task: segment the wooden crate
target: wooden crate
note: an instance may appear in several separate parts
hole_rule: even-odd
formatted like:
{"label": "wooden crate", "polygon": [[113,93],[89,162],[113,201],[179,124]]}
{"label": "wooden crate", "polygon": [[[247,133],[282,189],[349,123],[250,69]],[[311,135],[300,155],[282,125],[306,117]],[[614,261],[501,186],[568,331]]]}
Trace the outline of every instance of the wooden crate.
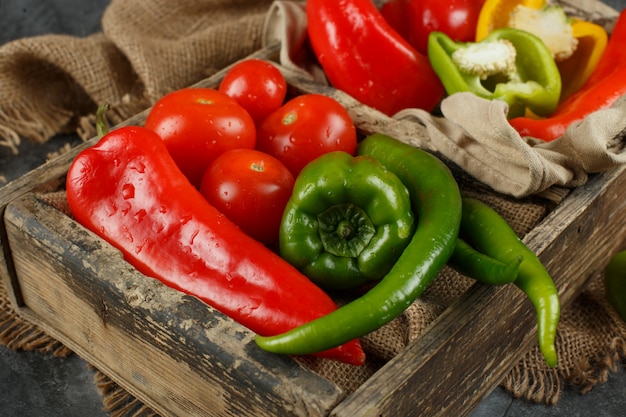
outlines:
{"label": "wooden crate", "polygon": [[[3,215],[0,230],[0,276],[14,306],[21,315],[76,352],[163,416],[344,416],[460,416],[468,414],[496,385],[536,340],[536,317],[532,305],[515,286],[493,287],[475,284],[437,318],[428,330],[348,396],[342,388],[287,357],[266,353],[256,346],[251,332],[193,297],[184,295],[140,274],[125,261],[119,252],[49,203],[43,191],[61,189],[70,163],[79,151],[95,143],[95,139],[28,173],[0,190],[0,206]],[[626,167],[593,176],[587,184],[572,191],[523,239],[535,251],[555,279],[564,307],[572,300],[591,277],[599,273],[626,238],[626,202],[622,194],[626,186]],[[329,94],[346,105],[361,134],[382,132],[406,141],[426,134],[422,127],[413,123],[393,120],[360,104],[340,92],[298,78],[285,69],[289,83],[296,91]],[[198,85],[215,86],[226,69]],[[275,47],[262,50],[257,56],[270,59],[276,55]],[[145,111],[123,124],[141,124],[146,117]]]}

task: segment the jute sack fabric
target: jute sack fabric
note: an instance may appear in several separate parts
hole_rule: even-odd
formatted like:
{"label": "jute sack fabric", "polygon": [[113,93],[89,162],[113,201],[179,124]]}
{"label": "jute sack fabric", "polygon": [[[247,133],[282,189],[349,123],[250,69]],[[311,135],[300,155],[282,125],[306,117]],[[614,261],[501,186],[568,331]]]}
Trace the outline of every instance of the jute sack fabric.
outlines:
{"label": "jute sack fabric", "polygon": [[120,121],[146,108],[166,92],[188,86],[260,48],[264,18],[271,0],[184,0],[173,2],[162,0],[138,1],[112,1],[102,17],[103,32],[82,38],[60,35],[47,35],[16,40],[0,47],[0,144],[16,150],[21,138],[41,142],[60,132],[73,132],[80,127],[81,117],[93,114],[100,103],[109,103],[114,113],[113,121]]}
{"label": "jute sack fabric", "polygon": [[[295,63],[299,70],[313,77],[321,76],[309,56],[292,53],[306,41],[301,3],[289,2],[231,1],[184,1],[174,4],[159,0],[113,0],[103,17],[103,33],[79,39],[69,37],[47,36],[20,40],[0,47],[0,129],[7,147],[23,136],[41,142],[57,132],[80,128],[80,121],[92,114],[98,103],[111,102],[119,121],[147,107],[166,92],[192,84],[279,37],[285,40],[280,61]],[[557,402],[563,381],[572,381],[586,389],[605,379],[610,369],[614,369],[625,356],[626,328],[606,303],[601,282],[598,278],[583,294],[573,307],[563,312],[558,341],[560,364],[556,369],[546,369],[538,349],[532,348],[504,380],[503,385],[515,395],[546,403]],[[474,282],[446,268],[422,297],[392,323],[364,338],[363,343],[370,359],[365,367],[352,367],[324,360],[302,360],[306,365],[340,385],[349,393],[426,329],[433,320]],[[547,205],[533,197],[516,199],[497,193],[469,178],[459,178],[464,194],[481,198],[498,210],[522,237],[547,214]],[[35,349],[69,355],[69,351],[15,314],[5,297],[6,291],[0,287],[0,341],[13,348]],[[96,381],[105,395],[105,405],[114,415],[143,414],[150,412],[101,373]],[[619,161],[619,153],[611,146],[611,157],[596,164],[604,168]],[[448,141],[448,122],[433,118],[433,124]],[[50,195],[51,200],[60,210],[66,210],[63,192]],[[482,103],[494,107],[494,114],[504,112],[497,103]]]}

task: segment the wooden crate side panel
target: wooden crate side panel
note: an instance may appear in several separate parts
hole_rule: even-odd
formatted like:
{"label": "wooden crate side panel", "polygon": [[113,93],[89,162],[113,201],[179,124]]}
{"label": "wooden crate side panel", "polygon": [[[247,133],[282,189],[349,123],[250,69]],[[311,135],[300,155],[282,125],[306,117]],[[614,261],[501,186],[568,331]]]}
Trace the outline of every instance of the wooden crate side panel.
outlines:
{"label": "wooden crate side panel", "polygon": [[[514,286],[492,287],[476,284],[440,316],[423,336],[398,355],[330,413],[333,417],[418,415],[422,417],[430,416],[467,415],[489,393],[529,347],[536,343],[536,315],[525,295]],[[623,197],[623,191],[626,187],[626,166],[616,170],[599,175],[586,185],[575,190],[536,228],[525,237],[526,244],[536,252],[553,277],[558,288],[563,306],[575,298],[589,278],[600,272],[626,237],[626,201]]]}
{"label": "wooden crate side panel", "polygon": [[164,415],[232,416],[247,415],[270,416],[280,415],[323,416],[345,396],[338,387],[285,357],[264,352],[255,345],[252,333],[225,316],[196,299],[166,287],[156,280],[145,277],[123,260],[119,252],[63,214],[29,194],[7,206],[4,220],[26,310],[58,339],[104,372],[134,395]]}
{"label": "wooden crate side panel", "polygon": [[[11,182],[0,189],[0,217],[1,219],[6,207],[10,202],[27,192],[37,189],[51,187],[61,182],[60,178],[64,178],[71,161],[78,149],[77,147],[75,151],[69,152],[31,171],[27,174]],[[7,292],[9,299],[14,306],[22,305],[22,301],[19,294],[18,283],[14,270],[13,263],[7,239],[7,235],[4,222],[0,221],[0,277]]]}
{"label": "wooden crate side panel", "polygon": [[[98,138],[94,137],[36,168],[19,178],[4,186],[0,190],[0,217],[2,216],[7,205],[12,201],[29,192],[44,188],[49,188],[54,182],[62,182],[72,161],[80,151],[97,143]],[[7,238],[4,224],[0,221],[0,278],[7,289],[17,288],[18,284],[7,243]],[[248,58],[256,58],[268,60],[277,58],[280,48],[280,44],[272,44],[251,54]],[[235,63],[217,72],[213,75],[197,83],[195,87],[215,88],[227,72]],[[147,109],[114,126],[117,127],[132,125],[142,126],[150,109]],[[15,305],[21,305],[23,301],[19,297],[19,292],[9,292],[10,301]]]}

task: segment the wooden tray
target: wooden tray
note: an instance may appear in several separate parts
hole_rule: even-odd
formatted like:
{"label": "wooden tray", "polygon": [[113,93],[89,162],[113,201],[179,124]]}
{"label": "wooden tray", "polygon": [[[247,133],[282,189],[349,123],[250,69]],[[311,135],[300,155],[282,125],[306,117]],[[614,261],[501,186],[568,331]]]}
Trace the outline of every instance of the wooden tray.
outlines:
{"label": "wooden tray", "polygon": [[[428,330],[348,396],[340,387],[289,358],[264,352],[255,345],[251,332],[194,298],[182,294],[140,274],[124,261],[120,253],[50,204],[41,192],[62,189],[68,166],[79,151],[95,143],[96,138],[45,164],[0,189],[0,208],[3,214],[0,226],[0,277],[16,310],[26,319],[35,324],[111,377],[114,381],[163,416],[387,416],[466,416],[499,382],[536,340],[536,315],[526,297],[513,286],[493,287],[475,284],[435,320]],[[593,275],[598,274],[626,238],[626,167],[594,176],[587,184],[570,192],[523,240],[536,252],[554,278],[565,307]],[[315,92],[333,96],[347,107],[361,134],[382,132],[406,141],[427,133],[420,125],[391,119],[355,101],[340,92],[298,78],[285,69],[290,86],[301,92]],[[270,47],[254,55],[266,59],[275,58],[278,47]],[[227,69],[198,84],[215,87]],[[146,117],[145,111],[123,124],[141,124]]]}

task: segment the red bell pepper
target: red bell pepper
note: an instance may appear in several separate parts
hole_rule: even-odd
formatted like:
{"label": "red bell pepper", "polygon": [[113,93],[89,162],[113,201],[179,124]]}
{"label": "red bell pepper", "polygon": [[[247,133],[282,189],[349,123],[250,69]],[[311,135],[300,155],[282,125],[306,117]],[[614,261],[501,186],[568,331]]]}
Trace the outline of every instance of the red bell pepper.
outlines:
{"label": "red bell pepper", "polygon": [[626,10],[623,10],[618,17],[606,48],[596,68],[590,77],[582,87],[559,104],[551,116],[543,119],[535,119],[528,117],[520,117],[509,120],[510,124],[523,136],[530,136],[547,141],[551,141],[563,135],[570,124],[581,121],[592,112],[610,107],[618,99],[626,93],[626,49],[624,45],[626,38]]}
{"label": "red bell pepper", "polygon": [[410,38],[410,26],[409,17],[406,10],[408,0],[389,0],[380,6],[380,13],[386,21],[402,38],[408,41]]}
{"label": "red bell pepper", "polygon": [[388,115],[392,115],[405,108],[418,108],[430,111],[436,106],[443,95],[443,86],[430,65],[428,58],[418,52],[396,32],[388,24],[371,0],[307,0],[306,5],[308,32],[311,45],[329,81],[334,87],[347,93],[359,101]]}
{"label": "red bell pepper", "polygon": [[[258,334],[276,335],[338,309],[333,300],[292,266],[262,244],[249,237],[202,197],[181,172],[169,154],[164,142],[157,134],[142,127],[128,126],[108,133],[94,146],[81,152],[72,163],[66,178],[67,197],[70,209],[77,221],[122,251],[126,260],[144,274],[158,279],[168,286],[197,297]],[[336,349],[327,350],[319,355],[357,365],[363,364],[365,356],[358,340],[354,339]]]}

